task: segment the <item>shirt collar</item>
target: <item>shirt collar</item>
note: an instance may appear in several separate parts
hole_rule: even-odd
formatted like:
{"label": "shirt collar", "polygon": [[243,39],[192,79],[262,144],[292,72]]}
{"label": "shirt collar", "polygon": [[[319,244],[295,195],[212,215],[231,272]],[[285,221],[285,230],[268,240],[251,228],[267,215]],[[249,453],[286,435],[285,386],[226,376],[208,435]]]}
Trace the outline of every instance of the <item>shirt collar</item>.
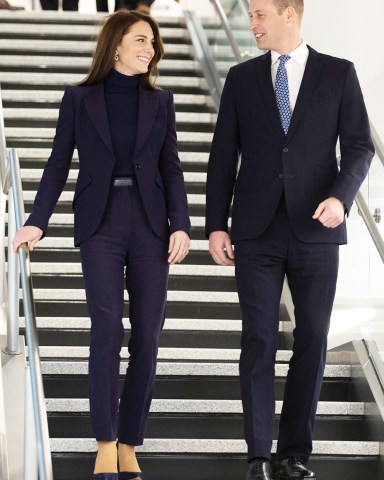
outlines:
{"label": "shirt collar", "polygon": [[[288,54],[294,61],[300,64],[304,67],[305,67],[307,59],[308,59],[309,51],[307,46],[305,42],[303,40],[300,45],[298,47]],[[271,50],[271,64],[274,65],[278,60],[281,55],[281,54],[275,51]]]}

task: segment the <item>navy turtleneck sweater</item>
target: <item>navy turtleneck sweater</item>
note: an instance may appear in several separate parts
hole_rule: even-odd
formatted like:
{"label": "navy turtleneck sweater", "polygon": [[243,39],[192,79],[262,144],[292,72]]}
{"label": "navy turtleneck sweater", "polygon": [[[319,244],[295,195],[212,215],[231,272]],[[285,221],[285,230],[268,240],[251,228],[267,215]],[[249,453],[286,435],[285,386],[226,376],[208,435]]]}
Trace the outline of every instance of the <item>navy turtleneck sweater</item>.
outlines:
{"label": "navy turtleneck sweater", "polygon": [[136,139],[137,129],[139,82],[141,75],[128,76],[112,69],[104,81],[104,88],[107,113],[109,124],[112,143],[116,161],[113,172],[114,177],[134,176],[135,172],[133,162],[133,158]]}

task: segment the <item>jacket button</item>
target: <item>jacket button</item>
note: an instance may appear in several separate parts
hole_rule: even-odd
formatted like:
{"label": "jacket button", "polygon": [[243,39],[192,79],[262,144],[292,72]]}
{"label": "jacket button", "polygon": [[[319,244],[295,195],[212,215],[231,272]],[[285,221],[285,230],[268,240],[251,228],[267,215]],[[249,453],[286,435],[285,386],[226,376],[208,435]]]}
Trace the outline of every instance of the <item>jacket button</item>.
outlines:
{"label": "jacket button", "polygon": [[290,150],[289,149],[285,147],[284,149],[283,147],[283,152],[286,153]]}
{"label": "jacket button", "polygon": [[283,173],[279,173],[278,178],[283,179],[284,178],[284,174]]}
{"label": "jacket button", "polygon": [[141,165],[139,164],[135,164],[135,168],[138,170],[142,169],[141,168]]}

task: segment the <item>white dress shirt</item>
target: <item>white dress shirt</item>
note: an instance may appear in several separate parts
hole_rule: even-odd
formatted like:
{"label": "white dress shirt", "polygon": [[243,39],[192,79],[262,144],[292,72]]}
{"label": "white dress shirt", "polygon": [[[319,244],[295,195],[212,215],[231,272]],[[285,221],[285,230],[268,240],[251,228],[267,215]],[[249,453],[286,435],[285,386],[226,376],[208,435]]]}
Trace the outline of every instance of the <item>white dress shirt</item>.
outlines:
{"label": "white dress shirt", "polygon": [[[309,52],[308,48],[304,41],[297,48],[288,54],[291,58],[285,63],[288,79],[289,96],[291,112],[293,112],[297,99],[304,73],[306,64],[308,58]],[[276,76],[278,67],[280,62],[279,58],[281,54],[272,50],[271,53],[271,71],[273,86],[275,87]]]}

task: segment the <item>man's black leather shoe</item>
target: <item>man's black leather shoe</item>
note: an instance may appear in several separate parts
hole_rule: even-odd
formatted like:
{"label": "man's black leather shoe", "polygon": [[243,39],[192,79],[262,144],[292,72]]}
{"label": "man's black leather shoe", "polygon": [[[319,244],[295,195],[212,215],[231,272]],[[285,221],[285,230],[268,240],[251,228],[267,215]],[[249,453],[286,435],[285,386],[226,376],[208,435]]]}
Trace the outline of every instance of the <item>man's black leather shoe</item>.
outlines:
{"label": "man's black leather shoe", "polygon": [[316,474],[308,469],[295,457],[292,456],[288,458],[281,461],[276,462],[273,479],[276,480],[291,480],[312,479],[316,479]]}
{"label": "man's black leather shoe", "polygon": [[272,480],[272,473],[269,461],[262,459],[254,459],[250,464],[250,466],[246,476],[246,480]]}

